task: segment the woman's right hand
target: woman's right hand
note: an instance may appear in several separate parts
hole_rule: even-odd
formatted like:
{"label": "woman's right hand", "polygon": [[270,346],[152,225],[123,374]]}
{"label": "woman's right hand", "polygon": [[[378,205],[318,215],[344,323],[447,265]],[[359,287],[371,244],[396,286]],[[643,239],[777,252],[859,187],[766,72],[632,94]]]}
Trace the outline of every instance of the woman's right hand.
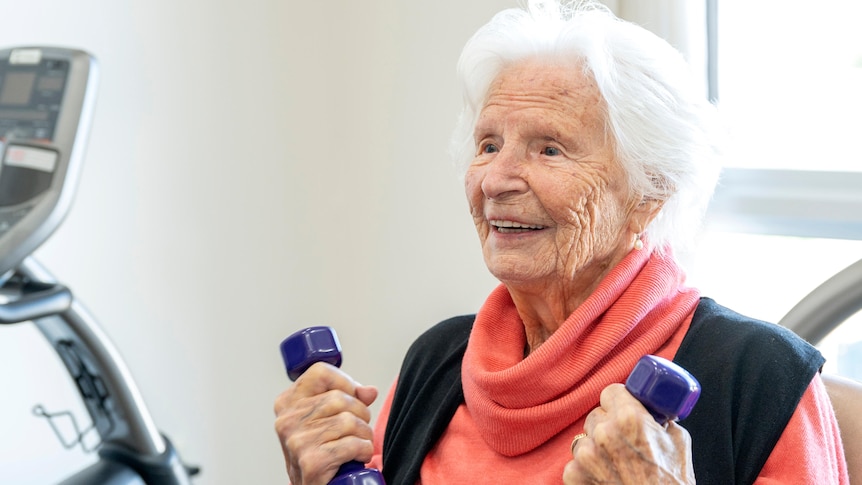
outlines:
{"label": "woman's right hand", "polygon": [[627,484],[695,484],[691,446],[691,437],[683,427],[672,421],[665,426],[659,425],[642,404],[626,390],[623,384],[611,384],[602,391],[600,398],[600,406],[589,413],[584,424],[584,437],[578,439],[572,446],[573,460],[565,465],[562,481],[567,485],[608,483]]}
{"label": "woman's right hand", "polygon": [[293,485],[325,485],[333,478],[341,465],[352,460],[367,462],[372,458],[373,452],[369,405],[377,398],[378,391],[374,386],[361,386],[339,369],[326,363],[316,363],[300,376],[292,386],[278,396],[274,405],[276,417],[275,426],[282,448],[289,477]]}

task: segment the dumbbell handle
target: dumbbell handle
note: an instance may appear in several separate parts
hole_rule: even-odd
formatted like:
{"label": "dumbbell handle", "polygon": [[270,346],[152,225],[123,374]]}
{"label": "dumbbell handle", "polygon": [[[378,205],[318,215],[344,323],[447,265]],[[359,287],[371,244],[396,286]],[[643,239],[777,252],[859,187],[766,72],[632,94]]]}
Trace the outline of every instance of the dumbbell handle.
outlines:
{"label": "dumbbell handle", "polygon": [[[313,364],[319,362],[325,362],[340,368],[342,361],[341,348],[335,330],[329,327],[318,326],[303,329],[289,336],[281,342],[280,348],[282,356],[289,378],[294,381]],[[364,464],[358,461],[350,461],[341,466],[328,485],[386,485],[382,475],[377,469],[366,468]]]}
{"label": "dumbbell handle", "polygon": [[690,413],[700,395],[701,389],[699,382],[687,371],[677,364],[663,358],[648,354],[640,359],[626,381],[626,389],[645,406],[659,424],[663,425],[668,421],[685,419]]}
{"label": "dumbbell handle", "polygon": [[[626,389],[645,406],[660,425],[670,420],[683,419],[688,416],[700,395],[700,385],[694,377],[679,365],[657,356],[647,355],[640,359],[630,374],[625,385]],[[317,362],[326,362],[339,368],[342,362],[341,348],[334,330],[329,327],[310,327],[294,333],[283,341],[280,347],[289,378],[295,380],[312,365]],[[382,475],[376,469],[366,469],[362,462],[352,461],[342,465],[330,485],[385,485]]]}

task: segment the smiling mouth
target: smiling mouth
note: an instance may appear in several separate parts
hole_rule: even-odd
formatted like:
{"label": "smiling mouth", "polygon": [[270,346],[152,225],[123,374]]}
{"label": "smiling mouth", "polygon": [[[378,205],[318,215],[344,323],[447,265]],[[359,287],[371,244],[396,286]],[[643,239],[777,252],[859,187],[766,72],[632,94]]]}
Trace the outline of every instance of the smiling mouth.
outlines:
{"label": "smiling mouth", "polygon": [[497,232],[504,233],[524,233],[544,229],[546,226],[519,223],[512,221],[492,220],[488,222]]}

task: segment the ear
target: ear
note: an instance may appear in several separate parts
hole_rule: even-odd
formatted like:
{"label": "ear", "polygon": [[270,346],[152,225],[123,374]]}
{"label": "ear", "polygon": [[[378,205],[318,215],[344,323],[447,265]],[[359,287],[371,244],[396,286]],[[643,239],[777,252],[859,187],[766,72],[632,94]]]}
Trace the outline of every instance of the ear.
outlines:
{"label": "ear", "polygon": [[629,224],[630,230],[635,234],[639,234],[643,233],[645,229],[660,212],[664,204],[664,200],[649,198],[642,198],[638,204],[633,209],[630,215]]}

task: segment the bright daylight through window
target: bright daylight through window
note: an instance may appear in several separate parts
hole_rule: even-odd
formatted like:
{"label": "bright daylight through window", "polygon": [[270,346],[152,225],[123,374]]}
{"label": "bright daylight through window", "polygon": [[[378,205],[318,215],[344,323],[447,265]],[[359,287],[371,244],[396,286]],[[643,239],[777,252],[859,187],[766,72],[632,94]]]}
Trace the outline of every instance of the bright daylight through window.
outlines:
{"label": "bright daylight through window", "polygon": [[[718,105],[730,128],[731,143],[727,164],[736,179],[754,178],[755,169],[775,170],[798,179],[811,171],[823,172],[810,178],[827,181],[811,195],[800,196],[790,215],[789,199],[772,199],[762,182],[750,182],[749,192],[759,198],[757,208],[749,201],[737,199],[723,205],[724,214],[709,214],[712,221],[724,218],[749,221],[745,227],[720,226],[720,230],[707,232],[698,251],[698,260],[689,266],[690,281],[708,295],[735,309],[761,319],[777,322],[805,295],[834,274],[862,258],[862,215],[858,209],[862,196],[862,172],[862,144],[858,143],[862,127],[862,31],[859,27],[862,5],[858,0],[824,0],[819,2],[760,0],[756,2],[717,1]],[[862,380],[862,314],[857,313],[818,344],[828,359],[826,370]],[[848,214],[835,220],[832,229],[816,226],[822,214],[815,209],[826,201],[830,204],[824,215],[837,211]],[[829,188],[849,184],[849,189],[838,197]]]}

